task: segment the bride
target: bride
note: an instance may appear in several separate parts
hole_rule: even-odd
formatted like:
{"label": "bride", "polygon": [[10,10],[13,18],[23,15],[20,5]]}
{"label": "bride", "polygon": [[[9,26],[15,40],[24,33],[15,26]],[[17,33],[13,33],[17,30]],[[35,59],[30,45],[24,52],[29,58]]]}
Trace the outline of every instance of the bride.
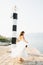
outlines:
{"label": "bride", "polygon": [[29,56],[28,55],[25,49],[28,45],[28,43],[25,39],[24,36],[25,32],[23,31],[22,30],[17,40],[16,41],[16,46],[12,51],[12,57],[15,58],[19,58],[17,59],[21,62],[25,61],[23,60],[25,59]]}

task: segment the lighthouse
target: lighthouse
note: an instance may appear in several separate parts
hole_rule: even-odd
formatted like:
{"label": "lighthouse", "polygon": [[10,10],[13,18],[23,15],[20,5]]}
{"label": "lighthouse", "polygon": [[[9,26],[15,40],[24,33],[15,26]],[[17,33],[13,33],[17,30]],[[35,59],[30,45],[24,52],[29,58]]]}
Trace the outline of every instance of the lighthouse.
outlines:
{"label": "lighthouse", "polygon": [[16,6],[14,8],[13,16],[13,20],[12,31],[12,44],[16,44],[16,40],[17,34],[17,17]]}

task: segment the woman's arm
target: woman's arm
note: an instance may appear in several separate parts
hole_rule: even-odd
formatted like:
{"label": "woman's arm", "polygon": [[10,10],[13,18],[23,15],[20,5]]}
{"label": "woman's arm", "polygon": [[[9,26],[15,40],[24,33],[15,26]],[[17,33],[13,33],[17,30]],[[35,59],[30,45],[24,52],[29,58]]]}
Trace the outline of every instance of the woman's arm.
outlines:
{"label": "woman's arm", "polygon": [[25,42],[28,43],[28,41],[24,39]]}
{"label": "woman's arm", "polygon": [[28,42],[29,41],[25,40],[25,37],[24,40],[27,44]]}

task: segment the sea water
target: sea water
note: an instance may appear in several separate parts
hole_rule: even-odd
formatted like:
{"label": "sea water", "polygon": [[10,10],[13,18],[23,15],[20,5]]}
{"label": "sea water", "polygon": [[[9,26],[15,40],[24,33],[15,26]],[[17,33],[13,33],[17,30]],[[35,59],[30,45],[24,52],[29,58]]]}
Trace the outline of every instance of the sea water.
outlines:
{"label": "sea water", "polygon": [[43,53],[43,33],[33,33],[29,34],[26,34],[25,38],[28,40],[29,44],[29,46],[36,48],[42,53]]}

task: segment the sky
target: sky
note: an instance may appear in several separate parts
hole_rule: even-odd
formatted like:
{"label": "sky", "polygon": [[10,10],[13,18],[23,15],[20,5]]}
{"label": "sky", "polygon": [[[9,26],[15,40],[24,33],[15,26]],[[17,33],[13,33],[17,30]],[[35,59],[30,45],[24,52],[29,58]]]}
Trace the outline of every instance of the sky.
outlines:
{"label": "sky", "polygon": [[43,33],[43,0],[0,0],[0,35],[3,35],[8,37],[12,37],[12,29],[13,19],[11,18],[14,11],[14,7],[16,4],[17,9],[16,7],[17,11],[16,12],[18,13],[17,26],[17,36],[20,32],[21,31],[23,30],[27,33],[25,34],[34,33]]}

